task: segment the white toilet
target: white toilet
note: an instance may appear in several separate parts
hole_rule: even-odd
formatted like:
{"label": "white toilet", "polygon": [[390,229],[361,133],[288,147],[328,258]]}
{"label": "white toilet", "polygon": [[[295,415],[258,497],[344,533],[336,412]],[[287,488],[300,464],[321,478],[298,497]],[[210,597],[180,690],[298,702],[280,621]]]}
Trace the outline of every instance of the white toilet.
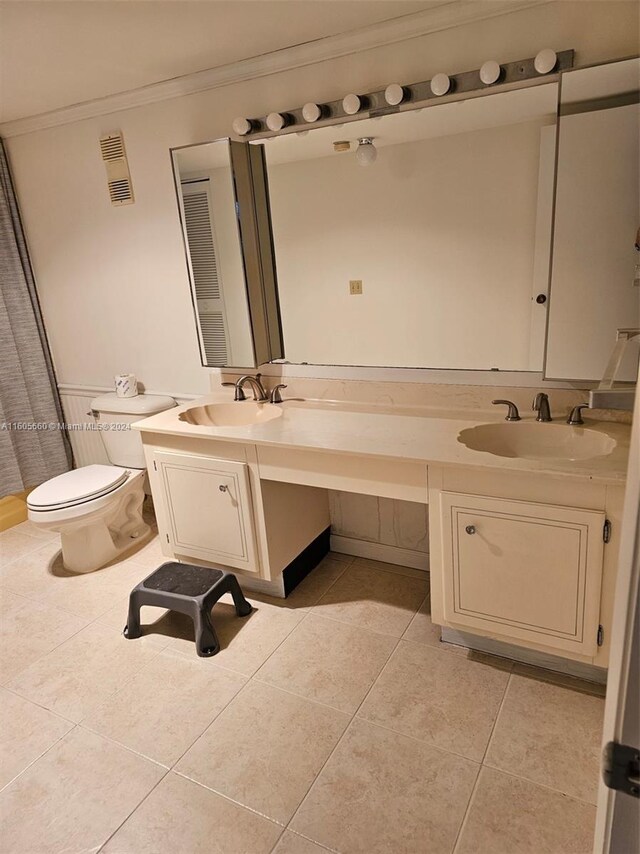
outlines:
{"label": "white toilet", "polygon": [[173,397],[141,394],[130,398],[120,398],[114,393],[102,395],[92,400],[91,407],[111,465],[88,465],[55,477],[34,489],[27,498],[28,518],[32,523],[61,534],[62,555],[65,568],[76,573],[90,572],[100,568],[134,545],[135,541],[150,531],[142,517],[146,469],[142,443],[139,434],[125,425],[176,406]]}

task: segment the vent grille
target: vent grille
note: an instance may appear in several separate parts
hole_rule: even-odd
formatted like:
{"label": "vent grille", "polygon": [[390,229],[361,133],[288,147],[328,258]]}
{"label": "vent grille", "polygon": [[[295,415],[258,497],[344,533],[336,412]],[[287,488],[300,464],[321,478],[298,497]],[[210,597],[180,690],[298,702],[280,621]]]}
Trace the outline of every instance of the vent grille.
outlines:
{"label": "vent grille", "polygon": [[208,366],[224,366],[228,363],[224,317],[221,311],[208,314],[200,314],[199,319],[204,349]]}
{"label": "vent grille", "polygon": [[125,150],[123,137],[121,133],[106,135],[100,138],[100,146],[102,158],[106,166],[109,197],[112,205],[117,206],[127,205],[134,203],[134,198],[128,163]]}
{"label": "vent grille", "polygon": [[186,229],[197,299],[221,299],[216,254],[213,239],[211,218],[207,190],[187,194],[183,196]]}

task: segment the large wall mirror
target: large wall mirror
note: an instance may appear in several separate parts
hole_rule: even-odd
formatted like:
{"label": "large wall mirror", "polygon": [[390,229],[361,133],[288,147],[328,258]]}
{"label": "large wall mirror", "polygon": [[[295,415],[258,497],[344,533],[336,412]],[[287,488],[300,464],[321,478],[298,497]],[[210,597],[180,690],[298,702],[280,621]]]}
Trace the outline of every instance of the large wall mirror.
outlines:
{"label": "large wall mirror", "polygon": [[[308,364],[534,372],[552,380],[601,380],[619,330],[640,326],[639,254],[634,247],[639,219],[638,59],[561,73],[562,79],[425,106],[238,143],[228,139],[174,150],[172,158],[203,365],[248,368],[279,359]],[[638,346],[631,344],[617,378],[631,380],[636,377]]]}
{"label": "large wall mirror", "polygon": [[528,371],[542,371],[553,192],[557,83],[543,85],[443,104],[265,140],[274,239],[286,359],[295,362],[347,365]]}
{"label": "large wall mirror", "polygon": [[[545,376],[556,379],[601,380],[620,329],[640,327],[640,276],[635,266],[640,262],[640,252],[635,248],[640,222],[640,109],[639,104],[640,60],[633,59],[567,72],[562,75],[559,129],[556,202],[547,353]],[[636,379],[638,364],[638,339],[629,342],[617,379],[632,381]]]}
{"label": "large wall mirror", "polygon": [[257,147],[244,145],[225,138],[216,141],[172,150],[172,159],[199,345],[203,365],[210,367],[253,367],[283,356],[274,273],[263,150]]}

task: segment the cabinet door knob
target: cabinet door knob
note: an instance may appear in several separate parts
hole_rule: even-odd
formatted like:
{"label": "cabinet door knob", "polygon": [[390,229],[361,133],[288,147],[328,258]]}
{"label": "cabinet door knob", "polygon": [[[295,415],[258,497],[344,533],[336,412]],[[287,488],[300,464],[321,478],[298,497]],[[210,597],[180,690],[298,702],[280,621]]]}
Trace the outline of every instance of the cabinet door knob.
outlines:
{"label": "cabinet door knob", "polygon": [[219,485],[219,491],[223,492],[227,492],[228,490],[228,486],[223,484]]}
{"label": "cabinet door knob", "polygon": [[465,530],[467,534],[472,535],[476,533],[476,529],[474,525],[470,525],[466,526]]}

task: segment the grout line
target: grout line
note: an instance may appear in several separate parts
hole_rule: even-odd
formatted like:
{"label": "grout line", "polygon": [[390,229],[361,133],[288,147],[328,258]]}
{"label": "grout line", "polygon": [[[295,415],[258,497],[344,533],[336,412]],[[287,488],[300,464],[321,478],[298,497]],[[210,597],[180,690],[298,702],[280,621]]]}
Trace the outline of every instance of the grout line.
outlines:
{"label": "grout line", "polygon": [[454,854],[462,837],[463,832],[466,826],[471,807],[474,800],[482,770],[490,746],[493,739],[494,733],[504,705],[512,675],[510,671],[508,677],[496,716],[480,763],[480,767],[461,822],[453,845],[452,854]]}
{"label": "grout line", "polygon": [[287,829],[285,824],[245,804],[240,802],[218,790],[211,787],[189,776],[183,772],[172,769],[167,772],[173,774],[194,784],[255,815],[281,828],[283,832]]}
{"label": "grout line", "polygon": [[147,793],[127,815],[95,852],[95,854],[100,854],[113,837],[116,835],[123,826],[142,805],[171,772],[167,769],[166,771]]}
{"label": "grout line", "polygon": [[597,810],[597,804],[591,801],[585,800],[577,796],[552,787],[546,784],[523,777],[510,771],[483,763],[482,768],[502,774],[525,783],[579,803]]}
{"label": "grout line", "polygon": [[[379,673],[365,694],[362,700],[353,713],[344,731],[320,768],[299,803],[287,825],[288,830],[292,823],[307,799],[313,788],[320,777],[324,769],[338,749],[347,734],[351,728],[359,710],[377,683],[399,645],[401,639],[397,639],[396,643]],[[311,839],[314,843],[317,840]]]}

